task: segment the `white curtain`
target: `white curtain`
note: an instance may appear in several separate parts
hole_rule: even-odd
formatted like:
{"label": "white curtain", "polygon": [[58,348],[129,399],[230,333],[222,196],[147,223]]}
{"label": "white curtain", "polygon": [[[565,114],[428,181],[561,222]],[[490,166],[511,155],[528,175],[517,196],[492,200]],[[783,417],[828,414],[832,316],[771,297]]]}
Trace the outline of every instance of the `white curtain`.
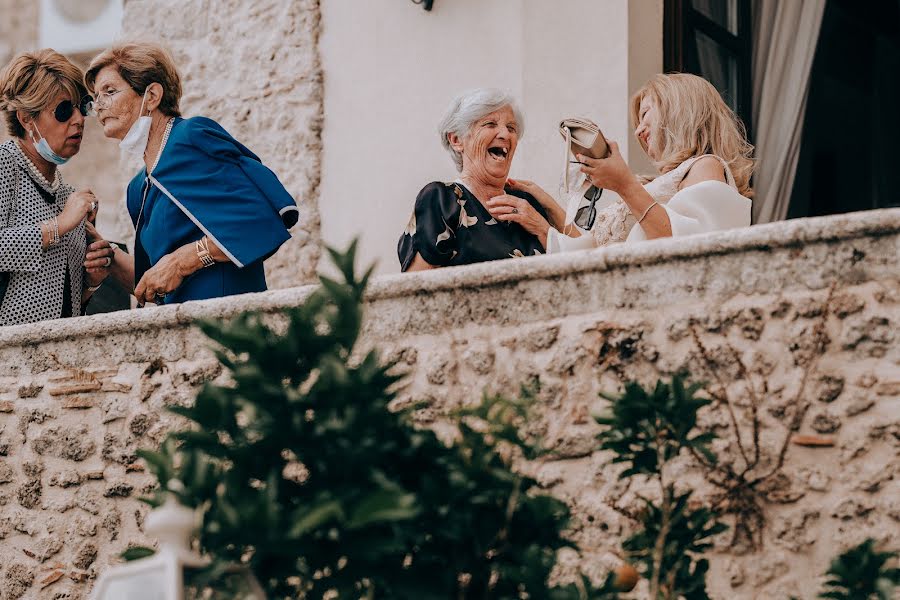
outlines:
{"label": "white curtain", "polygon": [[755,0],[754,7],[753,89],[753,119],[756,141],[756,155],[759,161],[754,181],[756,193],[753,204],[753,219],[756,224],[786,219],[799,155],[810,75],[825,7],[826,0]]}

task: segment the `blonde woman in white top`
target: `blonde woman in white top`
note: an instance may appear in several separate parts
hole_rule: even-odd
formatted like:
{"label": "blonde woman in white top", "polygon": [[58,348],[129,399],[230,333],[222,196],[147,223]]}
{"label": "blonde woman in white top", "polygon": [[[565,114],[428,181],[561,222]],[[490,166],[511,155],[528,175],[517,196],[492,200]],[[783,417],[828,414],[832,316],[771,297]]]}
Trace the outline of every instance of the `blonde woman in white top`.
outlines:
{"label": "blonde woman in white top", "polygon": [[749,226],[751,222],[750,179],[754,166],[752,147],[746,139],[744,126],[710,83],[699,77],[687,74],[661,74],[654,77],[632,97],[630,111],[636,138],[661,174],[653,179],[639,178],[627,166],[615,142],[610,142],[611,155],[605,159],[576,156],[583,164],[580,171],[585,175],[584,188],[591,184],[617,193],[620,198],[600,209],[589,234],[570,223],[565,210],[537,185],[527,181],[510,181],[510,187],[530,193],[546,207],[553,227],[548,233],[547,251],[554,252],[590,248],[620,242],[631,242]]}

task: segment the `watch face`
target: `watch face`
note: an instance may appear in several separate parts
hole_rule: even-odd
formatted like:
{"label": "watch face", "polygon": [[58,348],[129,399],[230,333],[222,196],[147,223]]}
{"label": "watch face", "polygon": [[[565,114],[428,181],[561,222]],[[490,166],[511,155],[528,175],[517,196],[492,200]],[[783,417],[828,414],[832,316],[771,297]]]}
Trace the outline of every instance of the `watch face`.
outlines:
{"label": "watch face", "polygon": [[114,0],[52,0],[52,2],[62,16],[67,20],[74,23],[83,23],[92,21],[101,15],[107,7]]}

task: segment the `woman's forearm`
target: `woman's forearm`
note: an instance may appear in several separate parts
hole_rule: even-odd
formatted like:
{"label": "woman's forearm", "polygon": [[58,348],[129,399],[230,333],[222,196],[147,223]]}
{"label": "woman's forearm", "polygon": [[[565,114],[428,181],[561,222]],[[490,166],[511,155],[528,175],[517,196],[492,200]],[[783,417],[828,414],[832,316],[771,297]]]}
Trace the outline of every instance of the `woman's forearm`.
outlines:
{"label": "woman's forearm", "polygon": [[134,257],[122,251],[113,245],[114,249],[113,262],[110,268],[110,273],[118,284],[130,294],[133,293],[135,284],[134,267]]}
{"label": "woman's forearm", "polygon": [[[200,257],[196,242],[191,242],[180,247],[173,253],[177,261],[179,274],[185,278],[201,269],[205,266]],[[201,239],[206,242],[202,247],[201,251],[208,248],[210,258],[217,263],[230,262],[230,260],[225,254],[215,243],[205,236]]]}
{"label": "woman's forearm", "polygon": [[653,239],[672,236],[671,222],[665,209],[659,205],[639,182],[635,181],[633,185],[622,191],[620,195],[632,213],[639,221],[638,225],[642,228],[648,240]]}

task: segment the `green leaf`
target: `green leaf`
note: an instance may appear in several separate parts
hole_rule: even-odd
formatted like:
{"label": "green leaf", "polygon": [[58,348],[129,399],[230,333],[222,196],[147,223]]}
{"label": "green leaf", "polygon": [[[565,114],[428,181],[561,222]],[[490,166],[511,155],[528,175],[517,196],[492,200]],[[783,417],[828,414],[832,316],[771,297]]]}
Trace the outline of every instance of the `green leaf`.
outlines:
{"label": "green leaf", "polygon": [[414,494],[406,493],[396,490],[381,490],[370,494],[354,508],[347,523],[349,529],[358,529],[374,523],[394,521],[402,521],[414,518],[419,512],[416,503],[416,498]]}
{"label": "green leaf", "polygon": [[156,551],[151,548],[140,546],[132,546],[123,551],[119,557],[126,561],[133,561],[149,557],[154,555]]}
{"label": "green leaf", "polygon": [[316,529],[333,520],[344,518],[344,513],[339,501],[328,501],[308,510],[304,510],[297,520],[292,524],[288,533],[288,538],[296,538]]}

